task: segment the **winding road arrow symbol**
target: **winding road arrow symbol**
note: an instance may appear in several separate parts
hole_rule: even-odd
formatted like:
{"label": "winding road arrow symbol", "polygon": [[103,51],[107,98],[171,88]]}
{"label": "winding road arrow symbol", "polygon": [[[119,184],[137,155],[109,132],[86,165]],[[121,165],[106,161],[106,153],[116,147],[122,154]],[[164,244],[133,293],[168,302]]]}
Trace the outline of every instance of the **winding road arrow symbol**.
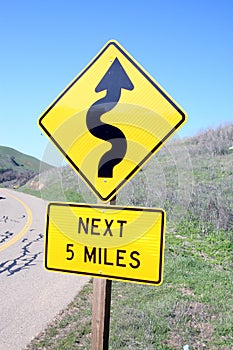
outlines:
{"label": "winding road arrow symbol", "polygon": [[111,143],[112,148],[101,157],[98,169],[98,177],[103,178],[113,178],[113,168],[122,161],[126,153],[127,147],[127,142],[124,133],[119,128],[101,121],[101,116],[105,113],[113,109],[119,101],[121,96],[121,89],[129,90],[133,90],[134,86],[126,73],[119,60],[116,57],[114,61],[95,89],[96,93],[107,90],[106,96],[95,102],[89,109],[87,113],[86,122],[88,128],[92,135],[107,142]]}

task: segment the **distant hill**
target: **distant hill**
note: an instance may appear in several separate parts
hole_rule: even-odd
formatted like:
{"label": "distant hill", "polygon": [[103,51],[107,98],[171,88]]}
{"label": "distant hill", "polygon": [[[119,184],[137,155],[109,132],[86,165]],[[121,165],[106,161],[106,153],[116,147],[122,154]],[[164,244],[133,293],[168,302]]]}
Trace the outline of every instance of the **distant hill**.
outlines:
{"label": "distant hill", "polygon": [[0,146],[0,187],[13,187],[17,188],[23,185],[32,178],[40,172],[41,165],[43,165],[43,170],[48,170],[53,168],[52,166],[41,161],[34,157],[27,155],[16,150],[10,147]]}
{"label": "distant hill", "polygon": [[[173,222],[177,222],[182,219],[198,226],[201,232],[207,231],[213,226],[216,230],[220,229],[233,230],[233,211],[232,194],[233,172],[233,125],[227,125],[207,130],[195,136],[179,140],[174,139],[164,146],[125,188],[121,190],[117,196],[117,204],[153,207],[161,207],[166,210],[168,219]],[[79,177],[69,166],[49,170],[27,182],[20,190],[49,200],[95,203],[96,198]]]}

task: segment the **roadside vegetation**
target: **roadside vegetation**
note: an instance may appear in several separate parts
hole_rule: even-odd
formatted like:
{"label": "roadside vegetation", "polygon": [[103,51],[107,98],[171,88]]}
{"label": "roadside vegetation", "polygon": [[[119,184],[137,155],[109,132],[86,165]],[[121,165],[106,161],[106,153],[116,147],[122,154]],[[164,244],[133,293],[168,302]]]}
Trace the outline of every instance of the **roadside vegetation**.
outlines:
{"label": "roadside vegetation", "polygon": [[[25,184],[36,175],[39,174],[41,166],[41,162],[37,159],[35,157],[29,156],[11,148],[3,146],[0,146],[0,187],[5,187],[12,188],[16,189]],[[42,162],[44,171],[53,168],[49,164],[43,163]]]}
{"label": "roadside vegetation", "polygon": [[[208,130],[194,137],[170,142],[119,194],[118,203],[125,205],[160,207],[166,209],[168,218],[166,235],[165,256],[164,283],[158,287],[113,281],[109,349],[179,350],[188,345],[190,350],[231,350],[233,342],[233,208],[232,194],[233,172],[233,124],[213,130]],[[44,331],[40,334],[28,345],[27,350],[51,350],[90,349],[91,331],[92,281],[92,279],[76,297],[74,301],[53,320]],[[39,195],[46,199],[96,203],[92,195],[67,166],[62,169],[51,170],[37,178],[33,179],[34,183],[42,183],[43,187],[39,191],[30,180],[21,190]]]}

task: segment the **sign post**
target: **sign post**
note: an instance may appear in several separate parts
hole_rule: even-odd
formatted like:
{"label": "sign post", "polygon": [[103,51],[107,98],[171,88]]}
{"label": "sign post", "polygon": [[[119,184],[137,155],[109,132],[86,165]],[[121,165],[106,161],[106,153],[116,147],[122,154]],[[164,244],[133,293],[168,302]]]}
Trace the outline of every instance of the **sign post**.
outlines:
{"label": "sign post", "polygon": [[93,279],[93,293],[92,316],[92,331],[91,346],[91,350],[107,350],[108,348],[109,339],[110,317],[111,299],[111,295],[112,281],[105,279]]}
{"label": "sign post", "polygon": [[[93,280],[93,290],[92,313],[92,329],[91,346],[91,350],[108,350],[109,339],[110,323],[111,298],[112,280],[106,279],[97,279],[97,278]],[[110,201],[110,205],[116,205],[116,197]]]}
{"label": "sign post", "polygon": [[93,286],[92,331],[92,350],[104,350],[108,349],[111,295],[111,279],[140,283],[158,285],[162,283],[164,246],[165,218],[165,212],[160,209],[133,207],[121,207],[116,205],[116,197],[107,205],[93,205],[65,203],[50,203],[48,207],[45,252],[45,267],[50,270],[75,273],[103,277],[99,279],[94,279]]}
{"label": "sign post", "polygon": [[84,69],[60,94],[40,117],[38,121],[39,126],[59,150],[71,166],[82,178],[101,202],[107,202],[111,205],[66,203],[48,203],[45,242],[45,267],[49,270],[86,275],[100,278],[94,279],[92,321],[92,350],[107,350],[108,346],[112,279],[128,282],[158,285],[162,284],[164,257],[164,241],[166,214],[162,209],[116,206],[116,195],[187,120],[187,115],[183,110],[168,94],[118,42],[111,39]]}

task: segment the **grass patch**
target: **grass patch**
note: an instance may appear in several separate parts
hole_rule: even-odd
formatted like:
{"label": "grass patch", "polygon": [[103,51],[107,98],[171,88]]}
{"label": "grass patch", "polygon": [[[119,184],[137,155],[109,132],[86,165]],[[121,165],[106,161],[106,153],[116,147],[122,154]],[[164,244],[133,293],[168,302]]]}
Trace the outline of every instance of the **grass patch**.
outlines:
{"label": "grass patch", "polygon": [[[199,245],[200,238],[194,228],[190,233],[179,228],[179,236],[176,231],[167,229],[166,244],[164,282],[162,286],[157,287],[113,281],[109,349],[119,350],[124,349],[171,350],[182,349],[185,344],[189,345],[192,350],[210,349],[215,350],[230,350],[233,343],[233,291],[232,286],[233,280],[230,259],[225,257],[232,254],[228,249],[225,253],[226,243],[219,244],[217,258],[213,259],[214,254],[210,244],[210,236],[204,236]],[[90,349],[91,330],[92,284],[90,281],[63,313],[59,315],[53,323],[28,346],[26,350],[47,349],[51,350],[86,349]],[[181,234],[185,239],[190,244],[185,244]]]}
{"label": "grass patch", "polygon": [[182,345],[189,344],[191,349],[211,349],[216,345],[218,350],[223,345],[231,345],[233,340],[232,335],[232,309],[229,311],[229,305],[233,305],[232,294],[228,292],[232,281],[231,272],[215,270],[213,266],[196,257],[170,256],[166,259],[165,268],[165,282],[161,287],[157,288],[152,287],[126,284],[122,286],[118,283],[114,283],[114,288],[118,296],[117,301],[113,301],[111,331],[110,339],[111,349],[182,349]]}
{"label": "grass patch", "polygon": [[69,304],[67,308],[63,311],[48,325],[47,329],[37,336],[29,346],[25,349],[31,350],[42,349],[66,350],[75,349],[88,349],[90,344],[91,328],[91,319],[92,297],[92,282],[86,284],[80,293],[75,297],[74,301]]}
{"label": "grass patch", "polygon": [[56,184],[54,185],[49,186],[41,191],[24,187],[20,188],[19,190],[27,194],[29,194],[37,197],[42,198],[45,200],[54,201],[62,201],[80,203],[84,202],[84,200],[81,194],[75,191],[70,189],[66,189],[61,193],[57,190],[59,189]]}
{"label": "grass patch", "polygon": [[181,255],[185,255],[200,257],[209,262],[220,266],[224,269],[232,269],[233,265],[233,236],[232,232],[219,229],[218,231],[214,230],[213,224],[211,223],[205,225],[208,229],[203,230],[199,222],[194,220],[190,221],[190,220],[185,219],[180,221],[176,228],[174,229],[172,234],[169,234],[170,250]]}

